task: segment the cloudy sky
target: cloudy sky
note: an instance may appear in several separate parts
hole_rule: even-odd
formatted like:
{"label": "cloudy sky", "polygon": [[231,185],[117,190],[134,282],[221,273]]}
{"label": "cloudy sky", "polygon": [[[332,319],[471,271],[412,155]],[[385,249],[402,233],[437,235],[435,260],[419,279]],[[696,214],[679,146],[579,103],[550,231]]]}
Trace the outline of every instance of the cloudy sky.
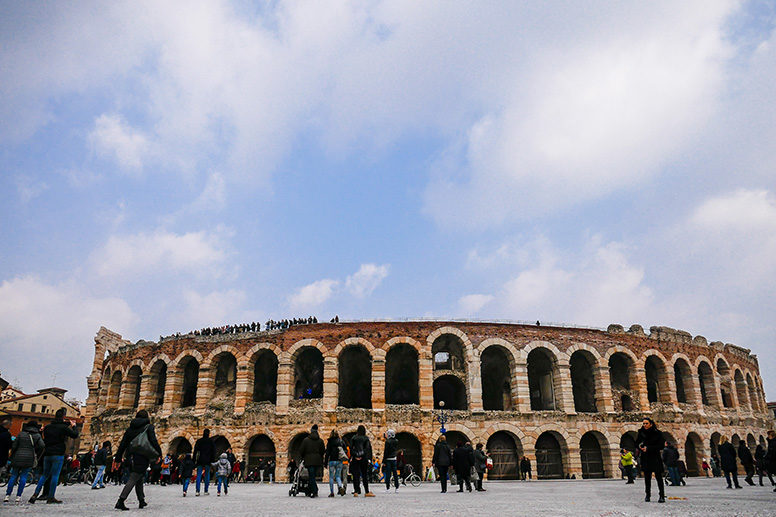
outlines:
{"label": "cloudy sky", "polygon": [[212,325],[314,314],[321,319],[446,318],[538,320],[604,327],[610,323],[670,326],[752,349],[759,357],[769,398],[776,398],[776,39],[776,9],[771,1],[625,2],[220,2],[0,2],[0,233],[0,372],[29,391],[53,383],[85,398],[96,330],[103,324],[134,341]]}

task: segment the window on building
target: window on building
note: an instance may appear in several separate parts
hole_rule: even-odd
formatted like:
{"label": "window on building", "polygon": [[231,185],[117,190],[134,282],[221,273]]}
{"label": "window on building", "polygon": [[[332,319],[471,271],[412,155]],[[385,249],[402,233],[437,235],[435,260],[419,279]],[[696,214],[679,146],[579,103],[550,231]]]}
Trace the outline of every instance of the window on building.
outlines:
{"label": "window on building", "polygon": [[23,404],[19,403],[18,406],[18,411],[23,411]]}
{"label": "window on building", "polygon": [[36,412],[36,404],[31,404],[31,410],[29,411],[33,412]]}
{"label": "window on building", "polygon": [[43,405],[45,406],[41,406],[41,412],[43,413],[47,413],[47,406]]}

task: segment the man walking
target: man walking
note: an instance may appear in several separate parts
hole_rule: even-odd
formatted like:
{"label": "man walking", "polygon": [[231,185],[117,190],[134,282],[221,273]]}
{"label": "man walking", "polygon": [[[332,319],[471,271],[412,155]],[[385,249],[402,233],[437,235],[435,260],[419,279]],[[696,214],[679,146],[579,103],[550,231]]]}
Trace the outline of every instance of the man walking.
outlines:
{"label": "man walking", "polygon": [[671,486],[680,486],[680,480],[678,468],[679,454],[673,443],[666,441],[665,443],[665,447],[662,452],[662,460],[668,471],[669,477],[671,482]]}
{"label": "man walking", "polygon": [[383,462],[383,466],[385,474],[386,491],[390,491],[391,478],[394,478],[395,492],[398,492],[399,484],[397,470],[397,455],[399,443],[395,436],[395,431],[389,428],[386,432],[386,439],[384,447]]}
{"label": "man walking", "polygon": [[110,455],[111,441],[105,441],[95,455],[93,460],[94,464],[97,468],[97,472],[93,483],[91,487],[93,489],[105,488],[104,482],[103,480],[106,467],[108,463],[108,458]]}
{"label": "man walking", "polygon": [[202,478],[204,473],[204,491],[205,495],[209,495],[208,491],[210,479],[211,464],[215,461],[215,448],[214,444],[210,438],[210,429],[204,429],[202,438],[196,441],[193,453],[197,473],[196,478],[196,491],[195,496],[199,496],[201,487]]}
{"label": "man walking", "polygon": [[[130,492],[134,488],[139,504],[139,510],[147,506],[144,495],[143,484],[147,470],[151,462],[156,460],[162,453],[155,434],[154,428],[151,424],[149,416],[146,410],[139,410],[124,434],[116,452],[117,458],[123,458],[126,453],[131,472],[115,506],[119,510],[128,510],[124,503]],[[133,443],[136,437],[145,432],[151,451],[132,450],[136,447]]]}
{"label": "man walking", "polygon": [[66,411],[63,407],[56,411],[54,421],[45,427],[43,431],[43,438],[45,446],[43,465],[43,471],[34,493],[28,502],[32,504],[37,500],[42,489],[47,480],[50,480],[47,504],[59,504],[63,502],[54,498],[64,460],[67,437],[77,438],[79,434],[74,424],[63,421]]}
{"label": "man walking", "polygon": [[434,448],[434,452],[432,460],[432,468],[435,467],[438,469],[441,486],[441,493],[446,493],[447,491],[448,470],[452,463],[452,453],[447,443],[446,437],[443,433],[436,443]]}

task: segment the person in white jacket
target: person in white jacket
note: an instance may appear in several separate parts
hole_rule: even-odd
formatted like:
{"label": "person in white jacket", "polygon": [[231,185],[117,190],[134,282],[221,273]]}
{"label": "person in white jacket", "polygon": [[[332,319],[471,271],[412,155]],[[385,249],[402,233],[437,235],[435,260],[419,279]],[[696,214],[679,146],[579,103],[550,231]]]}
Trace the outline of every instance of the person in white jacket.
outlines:
{"label": "person in white jacket", "polygon": [[221,453],[219,460],[212,464],[215,469],[216,467],[217,483],[217,496],[221,496],[221,487],[223,482],[224,491],[224,495],[228,495],[228,477],[231,472],[232,465],[229,461],[226,453]]}

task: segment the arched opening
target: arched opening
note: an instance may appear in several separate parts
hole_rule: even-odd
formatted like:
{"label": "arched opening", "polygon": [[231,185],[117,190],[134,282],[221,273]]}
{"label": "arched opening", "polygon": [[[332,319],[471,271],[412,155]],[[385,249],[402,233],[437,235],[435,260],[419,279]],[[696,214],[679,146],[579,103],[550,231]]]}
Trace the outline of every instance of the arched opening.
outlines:
{"label": "arched opening", "polygon": [[401,432],[396,434],[396,437],[399,443],[398,449],[403,452],[404,460],[407,465],[412,465],[414,472],[423,477],[422,463],[422,451],[420,442],[416,436],[410,433],[405,432]]}
{"label": "arched opening", "polygon": [[739,407],[743,409],[751,409],[748,399],[746,385],[743,375],[740,370],[736,370],[734,374],[734,380]]}
{"label": "arched opening", "polygon": [[706,406],[712,406],[712,401],[709,395],[715,393],[714,384],[713,372],[710,365],[705,362],[701,362],[698,366],[698,372],[700,388],[701,392],[702,404]]}
{"label": "arched opening", "polygon": [[663,430],[661,431],[665,441],[671,443],[678,449],[680,445],[679,443],[671,433],[667,431]]}
{"label": "arched opening", "polygon": [[578,350],[571,355],[570,362],[570,369],[572,384],[572,390],[574,401],[575,411],[588,413],[597,412],[596,399],[596,392],[594,368],[595,363],[595,358],[587,351]]}
{"label": "arched opening", "polygon": [[674,378],[676,390],[677,401],[680,403],[693,403],[694,401],[692,386],[692,371],[688,363],[683,358],[678,358],[674,364]]}
{"label": "arched opening", "polygon": [[719,432],[715,432],[711,435],[709,444],[710,448],[710,455],[718,455],[718,447],[720,442],[721,436]]}
{"label": "arched opening", "polygon": [[[300,452],[302,441],[310,434],[307,432],[303,432],[294,436],[289,444],[288,452],[289,460],[293,459],[296,463],[298,467],[302,459]],[[316,478],[321,481],[323,477],[323,470],[325,469],[320,468],[316,474]]]}
{"label": "arched opening", "polygon": [[603,437],[596,433],[591,431],[584,434],[580,440],[580,455],[583,479],[600,478],[605,478],[604,459],[602,448],[605,446],[600,441]]}
{"label": "arched opening", "polygon": [[211,438],[213,442],[215,449],[215,458],[218,459],[221,453],[225,452],[232,447],[231,446],[229,441],[226,437],[218,435],[220,436],[215,436]]}
{"label": "arched opening", "polygon": [[151,369],[149,386],[153,389],[152,400],[153,405],[158,408],[162,406],[164,401],[165,390],[167,379],[167,364],[162,360],[157,360],[154,364]]}
{"label": "arched opening", "polygon": [[639,400],[633,387],[637,385],[633,360],[627,354],[620,352],[616,352],[610,356],[608,363],[609,367],[610,381],[613,399],[616,411],[633,411],[636,407],[635,400]]}
{"label": "arched opening", "polygon": [[684,445],[685,455],[685,465],[689,476],[699,476],[702,471],[701,464],[702,458],[701,456],[703,452],[702,441],[696,433],[690,432],[687,437]]}
{"label": "arched opening", "polygon": [[556,365],[555,357],[549,350],[542,348],[536,348],[529,353],[527,359],[527,366],[529,385],[531,409],[535,411],[556,409],[555,394]]}
{"label": "arched opening", "polygon": [[296,399],[318,399],[323,397],[323,372],[324,366],[322,353],[316,347],[304,347],[297,355],[294,366],[295,379],[294,386],[294,395]]}
{"label": "arched opening", "polygon": [[118,408],[119,404],[120,395],[122,380],[122,376],[120,371],[116,371],[111,378],[108,394],[108,407],[114,408]]}
{"label": "arched opening", "polygon": [[253,366],[253,396],[252,400],[255,402],[270,402],[276,405],[277,393],[278,360],[276,355],[271,350],[263,349],[256,354]]}
{"label": "arched opening", "polygon": [[406,343],[399,343],[390,348],[386,357],[386,373],[385,396],[387,404],[419,404],[419,373],[418,354],[414,347]]}
{"label": "arched opening", "polygon": [[747,442],[747,446],[750,450],[753,455],[754,455],[756,448],[757,444],[757,440],[753,434],[749,433],[746,438]]}
{"label": "arched opening", "polygon": [[181,407],[190,407],[196,405],[198,379],[199,373],[199,362],[193,357],[189,356],[184,359],[182,366],[183,370],[183,382],[181,396]]}
{"label": "arched opening", "polygon": [[538,437],[535,448],[536,456],[536,473],[538,479],[564,479],[564,473],[563,451],[555,432],[548,431],[543,433]]}
{"label": "arched opening", "polygon": [[736,449],[737,451],[740,441],[741,443],[741,437],[737,434],[733,434],[731,437],[730,441]]}
{"label": "arched opening", "polygon": [[448,430],[445,434],[448,445],[451,449],[455,449],[458,443],[464,444],[470,440],[465,434],[459,431]]}
{"label": "arched opening", "polygon": [[638,449],[637,442],[637,433],[634,431],[630,431],[623,434],[620,439],[619,447],[628,451],[635,455]]}
{"label": "arched opening", "polygon": [[522,456],[522,447],[519,440],[511,434],[505,431],[498,431],[490,436],[487,442],[486,449],[493,462],[493,468],[488,471],[488,480],[513,480],[518,479],[519,461],[519,457]]}
{"label": "arched opening", "polygon": [[237,363],[233,354],[225,352],[218,355],[215,359],[215,371],[214,398],[224,400],[233,399],[236,393],[236,381]]}
{"label": "arched opening", "polygon": [[275,461],[276,453],[274,442],[266,435],[262,434],[253,437],[249,443],[247,457],[247,468],[249,472],[253,469],[266,464],[270,461]]}
{"label": "arched opening", "polygon": [[444,375],[435,379],[433,385],[434,407],[437,409],[441,408],[440,401],[444,401],[444,409],[453,410],[467,410],[467,397],[465,385],[462,380],[454,375]]}
{"label": "arched opening", "polygon": [[192,445],[186,438],[182,437],[176,437],[170,442],[170,446],[168,448],[168,452],[175,457],[182,454],[190,454],[192,451]]}
{"label": "arched opening", "polygon": [[466,372],[466,366],[463,341],[457,335],[451,334],[444,334],[435,339],[432,345],[432,354],[434,366],[434,370],[452,370],[458,372]]}
{"label": "arched opening", "polygon": [[664,403],[671,403],[668,399],[668,391],[666,371],[664,363],[655,355],[650,355],[645,362],[645,373],[647,384],[647,389],[648,401],[651,403],[663,402]]}
{"label": "arched opening", "polygon": [[338,405],[345,408],[371,408],[372,392],[371,388],[372,382],[371,357],[369,353],[362,345],[347,346],[340,354],[338,367],[339,377],[338,387],[339,392]]}
{"label": "arched opening", "polygon": [[513,410],[513,404],[511,384],[512,378],[511,373],[513,365],[510,355],[505,349],[499,346],[489,346],[481,355],[481,371],[483,406],[484,410]]}
{"label": "arched opening", "polygon": [[717,371],[720,381],[720,394],[723,408],[733,408],[732,390],[730,374],[730,370],[728,366],[721,357],[717,362]]}
{"label": "arched opening", "polygon": [[750,403],[753,410],[757,411],[761,409],[759,403],[758,396],[757,398],[756,388],[753,382],[751,375],[747,372],[746,378],[746,382]]}
{"label": "arched opening", "polygon": [[140,384],[142,376],[142,368],[138,365],[133,365],[128,371],[126,380],[124,384],[124,388],[127,392],[123,399],[124,400],[123,404],[127,404],[131,408],[139,408],[140,392]]}

